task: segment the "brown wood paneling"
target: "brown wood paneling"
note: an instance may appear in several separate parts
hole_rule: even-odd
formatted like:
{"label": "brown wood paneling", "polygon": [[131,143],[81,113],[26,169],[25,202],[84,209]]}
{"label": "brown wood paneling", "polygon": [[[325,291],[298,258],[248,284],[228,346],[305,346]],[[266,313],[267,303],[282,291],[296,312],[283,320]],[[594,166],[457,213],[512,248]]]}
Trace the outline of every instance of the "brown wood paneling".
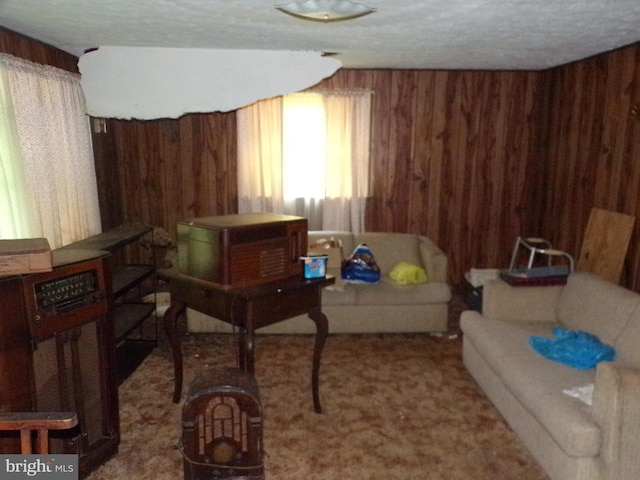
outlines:
{"label": "brown wood paneling", "polygon": [[117,145],[115,139],[113,128],[107,128],[107,132],[95,130],[95,123],[92,122],[92,138],[95,162],[102,229],[106,231],[121,224],[124,217],[124,206],[122,202],[123,194],[122,188],[123,186],[117,173],[120,171],[119,158],[116,151]]}
{"label": "brown wood paneling", "polygon": [[73,72],[78,72],[77,61],[77,57],[61,50],[36,40],[14,32],[10,30],[0,27],[0,52],[6,53],[38,63],[49,65]]}
{"label": "brown wood paneling", "polygon": [[[459,283],[465,271],[472,267],[506,267],[515,236],[533,233],[536,221],[529,206],[533,204],[535,181],[541,171],[536,167],[535,140],[542,125],[534,121],[543,110],[545,96],[538,95],[541,73],[499,72],[460,72],[408,70],[342,70],[320,84],[321,88],[364,88],[373,90],[371,192],[367,210],[367,230],[372,231],[412,232],[430,236],[449,253],[452,283]],[[123,221],[156,224],[174,234],[176,221],[183,219],[236,212],[237,205],[235,113],[189,114],[177,120],[133,121],[109,120],[109,127],[114,129],[117,158],[96,160],[120,166],[114,176],[121,184]]]}
{"label": "brown wood paneling", "polygon": [[[548,71],[551,87],[548,141],[548,168],[546,172],[546,184],[550,186],[544,192],[544,213],[541,217],[541,229],[557,246],[577,256],[580,250],[591,208],[596,207],[640,217],[640,101],[640,45],[635,45]],[[635,290],[640,290],[640,250],[637,245],[639,222],[636,223],[620,283]]]}
{"label": "brown wood paneling", "polygon": [[534,233],[537,222],[533,210],[536,183],[544,171],[535,165],[539,159],[535,141],[544,124],[536,121],[545,111],[545,95],[540,95],[544,78],[542,73],[362,70],[355,86],[348,71],[340,71],[322,85],[337,88],[370,88],[374,91],[372,157],[372,191],[367,213],[367,230],[413,232],[430,236],[449,253],[452,282],[459,283],[464,272],[473,267],[506,267],[515,236]]}
{"label": "brown wood paneling", "polygon": [[[107,123],[107,135],[116,145],[115,149],[96,151],[96,163],[116,166],[110,172],[110,177],[102,179],[100,190],[121,191],[117,204],[101,204],[104,228],[110,228],[120,223],[145,223],[164,228],[175,237],[175,230],[178,220],[237,212],[237,192],[235,142],[235,113],[227,113],[195,114],[186,115],[178,119],[165,119],[146,121],[109,119]],[[116,224],[106,225],[104,212],[123,211],[120,219],[110,214],[105,217]]]}

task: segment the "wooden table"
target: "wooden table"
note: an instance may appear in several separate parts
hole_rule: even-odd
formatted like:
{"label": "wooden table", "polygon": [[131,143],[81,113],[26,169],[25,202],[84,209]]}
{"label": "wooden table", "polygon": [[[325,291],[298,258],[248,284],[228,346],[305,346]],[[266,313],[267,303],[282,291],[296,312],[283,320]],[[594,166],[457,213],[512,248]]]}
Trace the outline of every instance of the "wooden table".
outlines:
{"label": "wooden table", "polygon": [[330,276],[318,279],[306,279],[302,277],[295,277],[262,285],[242,288],[229,288],[178,273],[177,269],[158,270],[159,277],[168,282],[171,296],[171,304],[164,316],[164,323],[173,354],[175,382],[173,402],[178,403],[181,395],[183,378],[183,362],[179,336],[177,332],[177,320],[181,313],[188,307],[238,327],[238,349],[239,367],[254,374],[254,359],[255,330],[305,313],[316,323],[316,331],[312,370],[312,394],[315,413],[321,413],[318,384],[321,355],[328,332],[327,318],[321,310],[321,298],[322,288],[335,283],[335,279]]}

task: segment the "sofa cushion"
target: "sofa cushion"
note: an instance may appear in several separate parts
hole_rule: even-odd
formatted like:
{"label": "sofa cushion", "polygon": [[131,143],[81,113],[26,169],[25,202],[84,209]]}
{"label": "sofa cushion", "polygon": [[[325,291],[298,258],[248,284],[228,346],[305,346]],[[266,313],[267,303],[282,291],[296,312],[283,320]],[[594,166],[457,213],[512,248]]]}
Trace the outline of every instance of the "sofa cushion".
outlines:
{"label": "sofa cushion", "polygon": [[616,350],[616,361],[636,368],[640,368],[640,304],[638,304],[630,316],[627,323],[623,328],[614,342],[613,345]]}
{"label": "sofa cushion", "polygon": [[323,289],[322,298],[322,305],[325,306],[327,305],[334,306],[355,305],[357,296],[357,286],[352,284],[342,284],[337,287],[330,287]]}
{"label": "sofa cushion", "polygon": [[419,236],[419,249],[422,261],[422,265],[426,270],[429,281],[447,282],[447,265],[448,261],[447,257],[444,253],[429,237]]}
{"label": "sofa cushion", "polygon": [[533,336],[551,337],[551,330],[559,324],[551,322],[544,323],[540,322],[526,322],[516,323],[506,322],[477,315],[468,315],[464,313],[461,317],[461,328],[466,338],[472,341],[478,351],[494,369],[503,362],[504,358],[521,355],[533,358],[538,354],[529,347],[529,338]]}
{"label": "sofa cushion", "polygon": [[[419,239],[418,235],[413,234],[370,232],[357,234],[354,237],[356,245],[364,243],[369,247],[383,275],[388,275],[391,271],[398,263],[403,262],[423,266],[419,246]],[[353,251],[345,251],[345,256],[348,257]]]}
{"label": "sofa cushion", "polygon": [[569,276],[568,281],[559,298],[557,314],[558,320],[568,328],[575,330],[583,330],[595,335],[603,342],[607,344],[613,344],[618,335],[627,322],[638,303],[638,294],[605,280],[593,274],[582,272],[576,272]]}
{"label": "sofa cushion", "polygon": [[551,361],[540,356],[536,357],[516,356],[505,359],[499,374],[505,385],[520,402],[549,432],[564,452],[573,457],[594,457],[599,453],[601,445],[601,432],[599,427],[591,417],[590,407],[579,400],[564,394],[563,390],[581,387],[594,382],[595,370],[579,370]]}
{"label": "sofa cushion", "polygon": [[448,302],[451,297],[451,291],[447,284],[440,282],[433,282],[422,284],[402,285],[395,282],[387,276],[383,276],[379,282],[374,284],[350,284],[349,287],[354,288],[357,292],[356,302],[360,305],[421,305]]}
{"label": "sofa cushion", "polygon": [[472,342],[478,352],[482,356],[501,379],[506,387],[518,400],[548,431],[565,452],[572,456],[596,456],[600,447],[600,430],[590,417],[589,407],[578,400],[564,394],[562,390],[586,385],[593,382],[595,370],[582,371],[545,359],[530,348],[528,342],[531,335],[551,337],[551,330],[555,324],[544,324],[537,322],[515,324],[473,315],[463,315],[461,324],[466,340]]}

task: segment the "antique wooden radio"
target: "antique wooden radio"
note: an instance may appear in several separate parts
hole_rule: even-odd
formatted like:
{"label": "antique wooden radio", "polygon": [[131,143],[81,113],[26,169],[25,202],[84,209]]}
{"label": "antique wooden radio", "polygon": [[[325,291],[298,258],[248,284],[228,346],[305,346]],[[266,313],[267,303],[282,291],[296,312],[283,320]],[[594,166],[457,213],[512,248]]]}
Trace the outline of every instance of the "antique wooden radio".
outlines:
{"label": "antique wooden radio", "polygon": [[[117,452],[119,442],[118,401],[114,359],[115,347],[110,303],[111,277],[107,253],[84,250],[53,251],[53,269],[49,272],[0,278],[0,297],[2,301],[0,312],[0,410],[6,412],[75,412],[79,423],[71,429],[53,432],[50,441],[52,453],[79,455],[79,477],[83,478]],[[18,453],[20,439],[12,432],[2,432],[0,436],[0,453]]]}
{"label": "antique wooden radio", "polygon": [[182,411],[184,470],[184,480],[212,480],[225,479],[248,480],[264,480],[263,449],[263,416],[257,383],[254,377],[246,371],[236,368],[217,368],[207,370],[192,382]]}
{"label": "antique wooden radio", "polygon": [[306,218],[266,213],[252,213],[201,218],[178,222],[177,228],[178,240],[178,268],[180,273],[231,288],[251,286],[302,275],[303,267],[300,257],[306,254],[308,225]]}

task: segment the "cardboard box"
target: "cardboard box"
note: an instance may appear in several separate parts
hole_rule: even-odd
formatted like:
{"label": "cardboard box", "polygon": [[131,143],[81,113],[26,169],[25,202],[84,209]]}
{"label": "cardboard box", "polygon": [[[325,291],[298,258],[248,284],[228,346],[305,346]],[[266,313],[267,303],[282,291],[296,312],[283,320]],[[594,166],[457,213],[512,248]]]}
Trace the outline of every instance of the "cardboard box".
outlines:
{"label": "cardboard box", "polygon": [[308,251],[308,255],[325,255],[328,257],[327,262],[327,268],[341,268],[343,258],[344,260],[342,247],[331,247],[327,248],[323,247],[311,247]]}
{"label": "cardboard box", "polygon": [[47,239],[43,238],[34,238],[30,239],[0,240],[0,276],[48,272],[52,270],[52,253]]}

